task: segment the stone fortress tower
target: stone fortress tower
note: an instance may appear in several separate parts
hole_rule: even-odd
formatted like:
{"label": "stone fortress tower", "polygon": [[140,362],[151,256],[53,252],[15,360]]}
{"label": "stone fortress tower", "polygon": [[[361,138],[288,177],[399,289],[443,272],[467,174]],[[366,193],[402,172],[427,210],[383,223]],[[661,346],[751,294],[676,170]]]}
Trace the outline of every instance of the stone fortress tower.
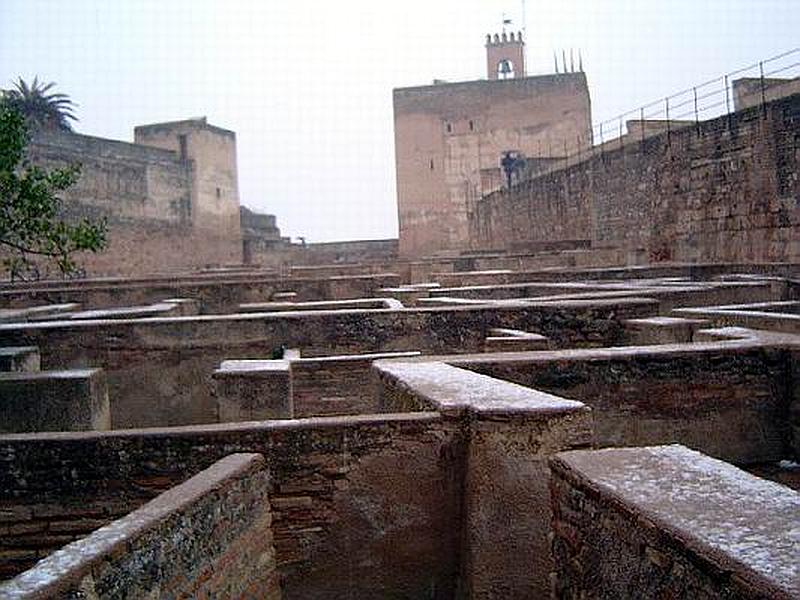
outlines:
{"label": "stone fortress tower", "polygon": [[393,93],[394,109],[396,167],[399,221],[399,252],[404,258],[438,254],[456,254],[469,248],[468,215],[479,198],[502,187],[504,179],[500,163],[504,152],[515,151],[529,158],[529,162],[547,161],[590,146],[591,106],[585,74],[580,72],[527,76],[524,53],[525,44],[521,33],[487,35],[486,41],[487,79],[395,89]]}
{"label": "stone fortress tower", "polygon": [[134,131],[134,144],[70,132],[38,132],[29,145],[29,158],[35,163],[48,168],[77,163],[83,165],[79,182],[64,194],[64,216],[70,219],[87,217],[107,219],[109,230],[109,247],[101,253],[81,256],[81,265],[92,275],[139,274],[236,264],[243,261],[243,241],[241,231],[235,132],[208,123],[205,117],[137,126]]}
{"label": "stone fortress tower", "polygon": [[240,208],[237,170],[236,137],[234,132],[212,125],[204,117],[179,121],[138,126],[134,129],[135,143],[170,150],[177,153],[180,161],[192,161],[191,184],[190,220],[195,233],[205,240],[204,245],[214,246],[218,255],[231,263],[241,262]]}

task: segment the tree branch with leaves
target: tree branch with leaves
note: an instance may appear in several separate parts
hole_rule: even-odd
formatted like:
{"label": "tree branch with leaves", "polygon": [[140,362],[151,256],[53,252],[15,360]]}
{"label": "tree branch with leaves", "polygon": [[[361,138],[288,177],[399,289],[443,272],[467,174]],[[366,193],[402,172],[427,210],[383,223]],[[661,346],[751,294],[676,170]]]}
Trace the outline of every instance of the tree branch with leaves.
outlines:
{"label": "tree branch with leaves", "polygon": [[94,222],[84,218],[74,224],[61,219],[63,199],[58,195],[76,183],[80,175],[80,167],[76,165],[49,171],[29,163],[25,155],[28,139],[28,126],[22,113],[11,104],[0,100],[0,246],[4,251],[4,262],[13,280],[36,277],[40,260],[53,261],[63,275],[67,276],[76,272],[75,253],[85,251],[96,252],[106,247],[106,221]]}

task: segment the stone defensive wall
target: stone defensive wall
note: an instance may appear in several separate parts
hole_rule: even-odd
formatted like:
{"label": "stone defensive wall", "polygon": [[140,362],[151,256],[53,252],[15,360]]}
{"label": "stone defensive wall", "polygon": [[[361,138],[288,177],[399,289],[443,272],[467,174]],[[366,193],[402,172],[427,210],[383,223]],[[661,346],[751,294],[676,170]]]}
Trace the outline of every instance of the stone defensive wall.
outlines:
{"label": "stone defensive wall", "polygon": [[615,248],[622,251],[628,264],[668,261],[713,261],[738,262],[797,261],[800,256],[800,208],[797,204],[800,168],[795,139],[800,131],[800,95],[794,95],[718,118],[593,154],[581,161],[515,186],[511,192],[498,191],[478,201],[469,221],[472,249],[524,251],[530,243],[589,240],[593,249]]}
{"label": "stone defensive wall", "polygon": [[231,132],[209,125],[203,119],[161,124],[137,128],[136,144],[68,132],[43,132],[34,136],[28,148],[28,157],[34,163],[49,169],[74,164],[81,164],[81,176],[77,183],[64,193],[64,214],[68,219],[105,218],[108,222],[108,248],[96,254],[86,252],[79,257],[80,266],[93,275],[125,273],[129,275],[166,271],[177,271],[213,265],[242,263],[242,239],[239,226],[239,208],[235,160],[235,135]]}

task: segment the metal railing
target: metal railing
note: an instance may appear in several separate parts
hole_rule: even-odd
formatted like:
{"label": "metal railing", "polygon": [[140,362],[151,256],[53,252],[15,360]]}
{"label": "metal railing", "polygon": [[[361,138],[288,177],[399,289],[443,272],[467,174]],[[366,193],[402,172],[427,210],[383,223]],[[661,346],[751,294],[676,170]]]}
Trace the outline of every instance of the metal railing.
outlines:
{"label": "metal railing", "polygon": [[583,134],[576,136],[575,140],[560,139],[556,142],[550,139],[540,144],[538,157],[557,159],[537,172],[535,176],[559,169],[593,155],[612,150],[634,141],[642,141],[650,136],[667,133],[668,141],[670,132],[690,126],[699,126],[700,122],[731,114],[737,110],[755,106],[763,107],[771,100],[793,93],[800,93],[800,47],[788,51],[685,89],[679,92],[628,111],[609,119],[595,123]]}

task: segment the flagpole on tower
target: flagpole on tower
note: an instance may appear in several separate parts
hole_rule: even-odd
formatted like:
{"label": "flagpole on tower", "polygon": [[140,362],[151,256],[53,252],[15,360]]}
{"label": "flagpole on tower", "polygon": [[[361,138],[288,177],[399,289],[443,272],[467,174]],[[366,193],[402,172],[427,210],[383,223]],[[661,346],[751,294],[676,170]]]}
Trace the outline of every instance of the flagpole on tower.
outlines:
{"label": "flagpole on tower", "polygon": [[[528,65],[527,48],[527,41],[528,43],[526,24],[527,26],[526,11],[526,0],[521,0],[521,7],[522,13],[521,17],[522,21],[522,31],[524,43],[523,47],[523,58],[525,65]],[[526,75],[524,72],[522,76]]]}
{"label": "flagpole on tower", "polygon": [[521,0],[521,30],[523,34],[523,39],[527,40],[527,29],[526,6],[526,0]]}

